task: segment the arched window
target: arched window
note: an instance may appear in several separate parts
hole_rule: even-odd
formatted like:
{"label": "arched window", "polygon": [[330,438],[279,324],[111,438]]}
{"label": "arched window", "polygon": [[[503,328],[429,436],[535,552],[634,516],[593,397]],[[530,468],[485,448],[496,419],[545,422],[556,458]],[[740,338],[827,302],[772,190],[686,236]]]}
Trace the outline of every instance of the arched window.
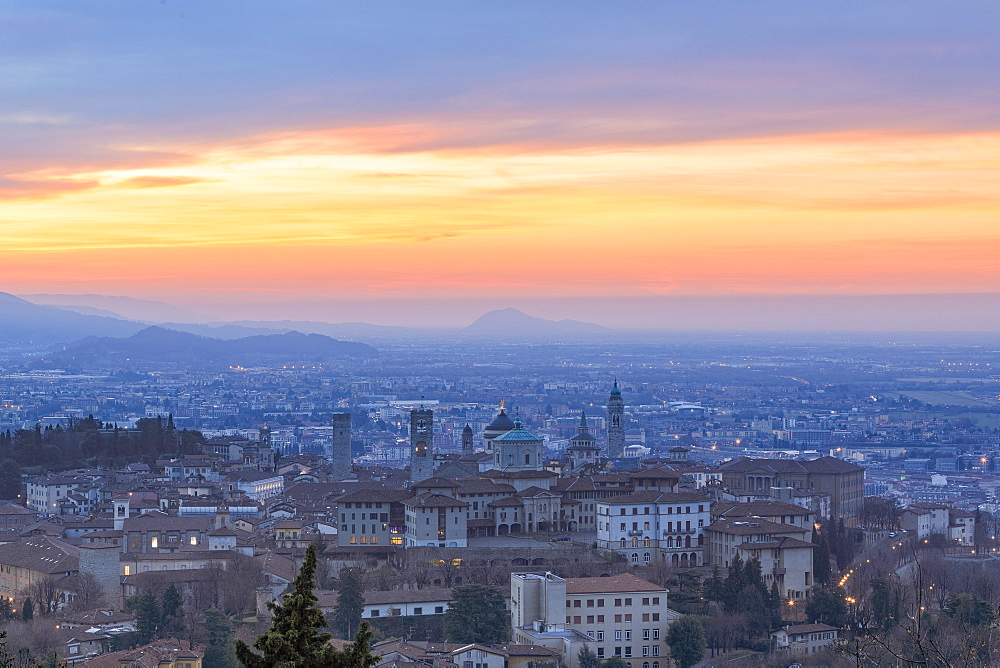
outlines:
{"label": "arched window", "polygon": [[622,538],[620,542],[621,542],[621,547],[623,548],[627,547],[627,542],[625,538]]}
{"label": "arched window", "polygon": [[643,558],[644,563],[650,563],[651,559],[651,555],[649,552],[645,552],[647,553],[644,553]]}
{"label": "arched window", "polygon": [[667,537],[667,547],[670,548],[674,547],[674,540],[672,536]]}
{"label": "arched window", "polygon": [[638,547],[638,540],[637,538],[633,538],[631,542],[632,542],[632,547]]}
{"label": "arched window", "polygon": [[639,557],[638,553],[633,553],[631,556],[631,561],[634,565],[639,563]]}
{"label": "arched window", "polygon": [[643,546],[645,547],[649,547],[650,543],[650,539],[647,537],[646,536],[643,540]]}
{"label": "arched window", "polygon": [[650,664],[648,661],[644,661],[643,664],[643,668],[650,668]]}
{"label": "arched window", "polygon": [[658,661],[654,661],[653,664],[653,668],[660,668],[660,665]]}

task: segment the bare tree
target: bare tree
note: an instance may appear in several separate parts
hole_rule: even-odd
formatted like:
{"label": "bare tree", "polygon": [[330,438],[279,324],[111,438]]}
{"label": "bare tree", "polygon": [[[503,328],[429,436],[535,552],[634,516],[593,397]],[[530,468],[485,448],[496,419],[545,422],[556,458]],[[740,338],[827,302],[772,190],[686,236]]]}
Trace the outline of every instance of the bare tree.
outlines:
{"label": "bare tree", "polygon": [[45,576],[33,583],[29,591],[29,595],[34,603],[36,615],[46,616],[56,611],[60,606],[61,593],[56,585],[54,577]]}
{"label": "bare tree", "polygon": [[256,593],[258,588],[267,584],[267,579],[259,562],[253,558],[239,554],[230,559],[226,567],[220,571],[219,586],[219,594],[221,601],[222,609],[241,618],[248,612],[256,608]]}
{"label": "bare tree", "polygon": [[76,578],[75,586],[76,588],[75,596],[70,607],[75,611],[89,610],[100,606],[104,604],[105,593],[99,581],[90,573],[80,573]]}

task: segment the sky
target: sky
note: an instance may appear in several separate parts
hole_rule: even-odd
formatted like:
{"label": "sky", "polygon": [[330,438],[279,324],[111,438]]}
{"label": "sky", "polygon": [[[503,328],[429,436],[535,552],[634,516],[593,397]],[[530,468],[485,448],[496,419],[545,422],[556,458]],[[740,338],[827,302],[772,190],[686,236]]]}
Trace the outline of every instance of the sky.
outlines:
{"label": "sky", "polygon": [[1000,4],[990,1],[781,2],[737,1],[530,2],[161,0],[33,2],[0,3],[0,292],[98,294],[158,300],[221,318],[351,320],[410,325],[465,325],[488,308],[521,307],[541,317],[575,317],[633,328],[667,326],[671,299],[1000,293]]}

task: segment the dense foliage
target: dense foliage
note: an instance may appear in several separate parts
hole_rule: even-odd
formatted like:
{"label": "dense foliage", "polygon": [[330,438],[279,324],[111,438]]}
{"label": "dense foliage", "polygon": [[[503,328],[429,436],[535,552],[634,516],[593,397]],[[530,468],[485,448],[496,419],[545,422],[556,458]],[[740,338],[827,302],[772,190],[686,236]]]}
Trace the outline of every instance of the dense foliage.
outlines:
{"label": "dense foliage", "polygon": [[502,593],[495,587],[477,584],[454,587],[453,592],[453,600],[446,612],[445,629],[448,642],[457,643],[478,643],[487,645],[504,642],[509,639],[509,624]]}
{"label": "dense foliage", "polygon": [[139,420],[135,429],[121,429],[115,425],[105,424],[91,416],[64,428],[60,425],[10,431],[0,433],[0,462],[7,464],[4,468],[8,473],[0,476],[0,498],[14,498],[21,482],[8,471],[23,467],[52,467],[65,468],[84,465],[117,466],[140,460],[150,463],[167,454],[183,455],[199,452],[205,440],[198,431],[177,430],[171,417],[144,418]]}
{"label": "dense foliage", "polygon": [[369,651],[372,634],[371,626],[362,622],[354,643],[339,652],[330,643],[333,634],[318,631],[327,625],[326,617],[318,607],[314,591],[317,565],[317,550],[314,544],[307,549],[305,561],[282,604],[267,603],[274,616],[271,629],[258,637],[253,646],[263,654],[254,653],[242,640],[236,642],[236,657],[247,668],[303,668],[307,667],[328,668],[368,668],[378,661]]}

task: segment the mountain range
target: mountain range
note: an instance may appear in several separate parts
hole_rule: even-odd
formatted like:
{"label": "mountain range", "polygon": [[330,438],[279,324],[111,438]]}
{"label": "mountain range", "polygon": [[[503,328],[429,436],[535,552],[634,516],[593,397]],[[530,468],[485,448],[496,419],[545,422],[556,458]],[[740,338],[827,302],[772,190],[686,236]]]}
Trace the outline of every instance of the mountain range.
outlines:
{"label": "mountain range", "polygon": [[47,361],[62,365],[106,365],[130,361],[164,363],[197,364],[214,363],[236,365],[246,365],[264,362],[297,361],[318,361],[342,357],[367,357],[376,355],[377,351],[367,344],[337,340],[323,335],[294,332],[253,336],[228,340],[215,339],[155,326],[150,326],[126,338],[102,337],[88,337],[47,356]]}

